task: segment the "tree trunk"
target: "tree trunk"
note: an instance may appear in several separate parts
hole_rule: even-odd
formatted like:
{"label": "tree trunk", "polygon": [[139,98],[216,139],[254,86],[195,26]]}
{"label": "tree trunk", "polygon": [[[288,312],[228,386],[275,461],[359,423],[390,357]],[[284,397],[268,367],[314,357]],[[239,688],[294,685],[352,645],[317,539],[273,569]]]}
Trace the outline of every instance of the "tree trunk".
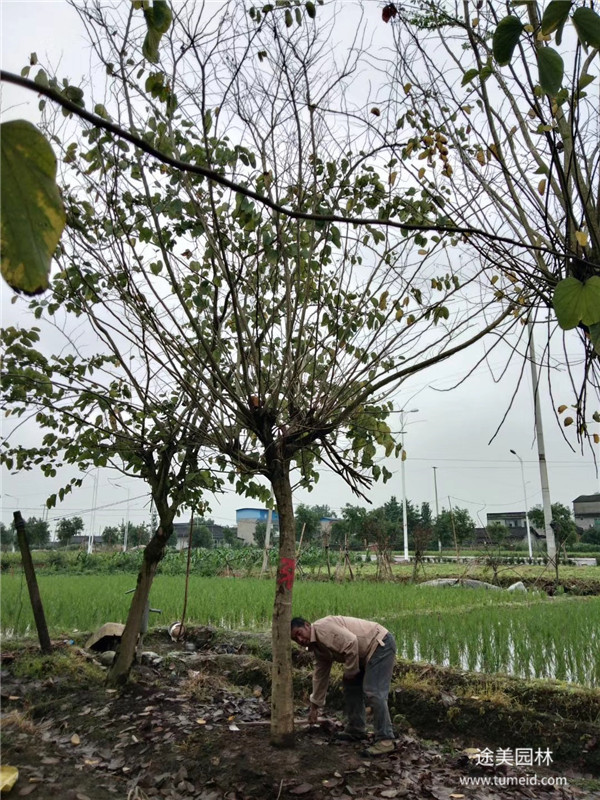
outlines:
{"label": "tree trunk", "polygon": [[292,747],[294,743],[294,720],[290,625],[292,617],[292,598],[295,569],[295,527],[291,487],[288,462],[281,459],[273,463],[272,485],[277,505],[280,532],[279,545],[279,561],[277,571],[276,587],[272,625],[272,650],[273,656],[271,710],[271,743],[278,747]]}
{"label": "tree trunk", "polygon": [[149,602],[149,595],[151,587],[159,562],[163,558],[166,543],[173,531],[172,520],[160,526],[145,549],[143,563],[138,575],[136,589],[132,600],[123,634],[114,660],[108,672],[106,682],[108,686],[115,687],[120,686],[126,683],[135,658],[137,641],[141,630],[146,607]]}
{"label": "tree trunk", "polygon": [[25,575],[41,650],[45,654],[51,654],[52,648],[42,602],[26,533],[25,524],[20,511],[15,511],[13,516]]}

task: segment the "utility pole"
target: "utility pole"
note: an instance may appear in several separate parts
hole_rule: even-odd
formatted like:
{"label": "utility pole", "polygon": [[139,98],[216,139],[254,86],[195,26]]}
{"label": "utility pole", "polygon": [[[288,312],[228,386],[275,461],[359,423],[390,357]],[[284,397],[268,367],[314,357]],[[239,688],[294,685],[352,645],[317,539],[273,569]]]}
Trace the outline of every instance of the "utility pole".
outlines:
{"label": "utility pole", "polygon": [[532,379],[532,386],[534,394],[534,414],[542,496],[543,502],[544,520],[548,557],[551,562],[556,563],[557,554],[554,531],[552,527],[552,514],[549,485],[545,452],[537,371],[535,359],[535,349],[532,323],[528,321],[530,363]]}
{"label": "utility pole", "polygon": [[[436,518],[436,522],[439,517],[438,492],[437,485],[437,467],[433,465],[434,481],[435,498]],[[442,551],[442,546],[441,537],[438,532],[438,549],[441,554]]]}
{"label": "utility pole", "polygon": [[403,533],[404,555],[404,560],[409,562],[408,541],[407,510],[405,475],[405,465],[406,455],[405,440],[404,421],[406,413],[417,413],[419,409],[413,409],[406,411],[403,409],[400,410],[400,417],[401,433],[403,437],[402,442],[402,447],[403,449],[401,461],[402,490],[403,508]]}

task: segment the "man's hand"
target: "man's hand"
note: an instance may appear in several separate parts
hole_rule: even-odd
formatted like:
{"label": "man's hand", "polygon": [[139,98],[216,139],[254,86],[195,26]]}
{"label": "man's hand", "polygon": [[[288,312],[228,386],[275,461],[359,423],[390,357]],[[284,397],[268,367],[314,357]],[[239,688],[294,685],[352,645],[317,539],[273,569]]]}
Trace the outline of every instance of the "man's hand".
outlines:
{"label": "man's hand", "polygon": [[311,703],[308,715],[308,723],[312,725],[317,724],[318,721],[319,707]]}

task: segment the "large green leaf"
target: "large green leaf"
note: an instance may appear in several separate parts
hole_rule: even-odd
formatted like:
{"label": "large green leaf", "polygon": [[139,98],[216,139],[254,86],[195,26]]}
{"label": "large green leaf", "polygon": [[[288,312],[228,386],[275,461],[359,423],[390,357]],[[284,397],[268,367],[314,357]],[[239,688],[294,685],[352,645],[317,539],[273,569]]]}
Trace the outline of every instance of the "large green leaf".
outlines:
{"label": "large green leaf", "polygon": [[572,4],[572,0],[552,0],[545,10],[543,15],[541,28],[544,35],[548,35],[557,30],[556,41],[559,46],[562,39],[562,32],[569,15]]}
{"label": "large green leaf", "polygon": [[586,325],[590,326],[600,323],[600,276],[593,276],[584,283],[573,277],[569,277],[559,282],[555,289],[553,297],[553,305],[560,327],[566,330],[572,329],[582,322]]}
{"label": "large green leaf", "polygon": [[583,7],[577,9],[573,15],[572,20],[577,32],[579,38],[582,43],[600,50],[600,16],[590,8]]}
{"label": "large green leaf", "polygon": [[4,123],[0,126],[1,148],[1,206],[2,210],[1,233],[1,266],[2,276],[13,289],[32,295],[41,293],[48,288],[51,260],[65,224],[65,213],[56,182],[56,159],[49,143],[36,127],[27,121],[20,120]]}
{"label": "large green leaf", "polygon": [[552,48],[548,47],[542,47],[537,50],[537,56],[540,86],[545,93],[554,96],[558,93],[561,87],[564,75],[564,63],[562,58],[558,52]]}
{"label": "large green leaf", "polygon": [[172,19],[172,13],[168,4],[165,0],[154,0],[154,5],[143,10],[148,29],[143,45],[142,51],[145,58],[154,63],[159,62],[159,51],[158,49],[161,37],[169,29]]}
{"label": "large green leaf", "polygon": [[500,66],[505,66],[510,62],[514,50],[518,42],[524,27],[520,19],[513,15],[509,15],[501,20],[496,29],[493,36],[492,46],[495,59]]}

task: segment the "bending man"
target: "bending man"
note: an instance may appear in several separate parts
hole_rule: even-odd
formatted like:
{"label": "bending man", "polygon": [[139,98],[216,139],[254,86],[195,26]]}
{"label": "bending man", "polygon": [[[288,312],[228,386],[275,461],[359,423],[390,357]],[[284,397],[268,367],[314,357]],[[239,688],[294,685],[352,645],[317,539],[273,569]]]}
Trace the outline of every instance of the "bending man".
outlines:
{"label": "bending man", "polygon": [[366,737],[365,702],[373,709],[375,744],[366,751],[371,756],[389,753],[395,749],[395,736],[392,726],[387,702],[396,653],[396,645],[393,635],[377,623],[357,618],[344,616],[328,616],[311,623],[300,617],[291,620],[291,637],[298,644],[309,649],[314,655],[313,689],[310,698],[309,722],[314,724],[317,720],[319,709],[324,706],[329,682],[331,666],[334,661],[344,664],[343,682],[347,721],[345,732],[338,737],[348,740],[359,740]]}

